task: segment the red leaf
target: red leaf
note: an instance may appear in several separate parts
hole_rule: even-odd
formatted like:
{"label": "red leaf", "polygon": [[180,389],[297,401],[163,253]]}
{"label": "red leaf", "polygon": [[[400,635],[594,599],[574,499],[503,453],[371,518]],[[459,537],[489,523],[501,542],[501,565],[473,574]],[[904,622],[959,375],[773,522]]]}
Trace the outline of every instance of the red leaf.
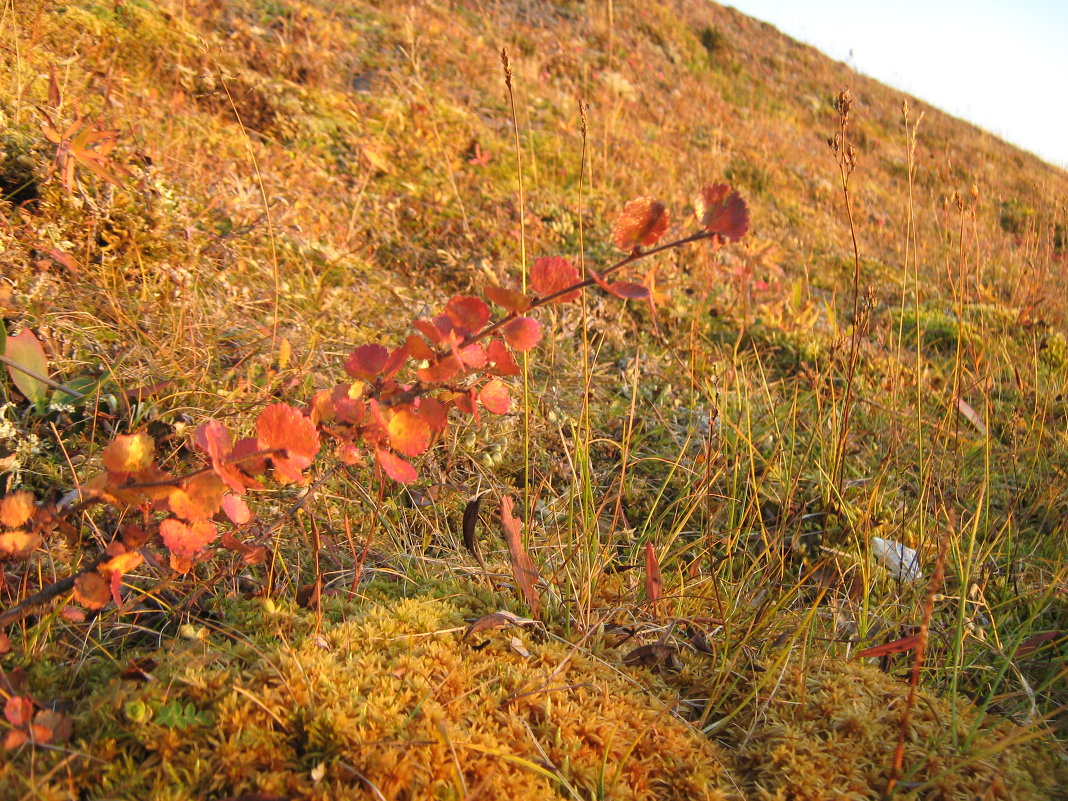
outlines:
{"label": "red leaf", "polygon": [[517,375],[520,373],[520,369],[514,358],[504,342],[498,339],[493,339],[488,346],[488,354],[490,359],[494,365],[494,372],[504,376]]}
{"label": "red leaf", "polygon": [[647,247],[653,245],[664,235],[669,223],[669,216],[664,205],[651,197],[641,197],[627,203],[613,226],[613,240],[619,249],[630,252],[641,246]]}
{"label": "red leaf", "polygon": [[28,724],[32,718],[34,707],[33,701],[29,697],[23,696],[11,696],[5,704],[4,715],[7,721],[13,726],[18,727],[22,727]]}
{"label": "red leaf", "polygon": [[400,408],[392,415],[386,426],[391,445],[394,449],[407,456],[417,456],[425,452],[429,444],[430,434],[430,428],[427,422],[407,408]]}
{"label": "red leaf", "polygon": [[479,396],[482,405],[492,413],[500,415],[506,414],[510,408],[510,394],[507,385],[498,379],[491,379],[481,389]]}
{"label": "red leaf", "polygon": [[391,352],[388,359],[382,368],[381,375],[383,380],[387,380],[396,375],[405,364],[409,356],[409,352],[406,344]]}
{"label": "red leaf", "polygon": [[653,548],[652,544],[647,542],[645,548],[645,593],[648,600],[652,603],[655,608],[662,595],[662,580],[660,567]]}
{"label": "red leaf", "polygon": [[222,508],[226,515],[235,525],[240,526],[244,525],[252,519],[252,513],[247,504],[243,499],[235,495],[227,495],[222,500]]}
{"label": "red leaf", "polygon": [[456,327],[463,329],[467,333],[473,333],[479,331],[490,319],[490,311],[488,307],[480,298],[472,296],[456,296],[447,303],[445,313]]}
{"label": "red leaf", "polygon": [[517,317],[506,324],[503,328],[504,336],[509,345],[518,351],[523,352],[532,349],[540,340],[542,334],[539,323],[531,317]]}
{"label": "red leaf", "polygon": [[422,398],[419,403],[418,412],[419,416],[426,421],[432,432],[439,434],[445,430],[448,422],[448,407],[443,403],[433,398]]}
{"label": "red leaf", "polygon": [[736,241],[742,238],[749,229],[749,211],[743,198],[727,184],[706,184],[694,198],[695,214],[705,230],[718,235],[723,240]]}
{"label": "red leaf", "polygon": [[433,322],[423,319],[418,319],[413,321],[413,326],[425,336],[434,345],[440,344],[444,338],[444,333],[435,326]]}
{"label": "red leaf", "polygon": [[629,282],[614,282],[608,286],[608,291],[613,295],[620,298],[630,300],[640,300],[648,298],[650,295],[649,289],[641,284]]}
{"label": "red leaf", "polygon": [[919,645],[920,639],[919,635],[913,635],[904,637],[885,644],[868,648],[856,653],[855,658],[880,657],[900,653],[914,649]]}
{"label": "red leaf", "polygon": [[344,365],[345,372],[352,377],[365,380],[372,381],[382,373],[390,356],[389,352],[384,346],[376,344],[367,344],[355,348]]}
{"label": "red leaf", "polygon": [[230,433],[224,424],[218,421],[212,421],[198,426],[196,432],[196,444],[207,453],[211,461],[214,472],[236,493],[242,494],[246,491],[245,480],[241,473],[235,465],[226,463],[232,449],[232,441]]}
{"label": "red leaf", "polygon": [[167,518],[160,523],[160,533],[164,543],[171,552],[180,558],[191,559],[206,548],[218,536],[215,524],[206,520],[197,521],[188,525],[174,518]]}
{"label": "red leaf", "polygon": [[524,600],[530,608],[532,617],[538,617],[539,599],[535,584],[538,579],[538,574],[530,557],[523,547],[520,532],[520,522],[513,514],[513,499],[506,495],[501,498],[500,513],[504,535],[508,550],[513,573]]}
{"label": "red leaf", "polygon": [[485,295],[494,303],[518,314],[525,312],[530,306],[530,299],[525,295],[517,291],[495,286],[492,286],[485,289]]}
{"label": "red leaf", "polygon": [[484,347],[479,343],[475,343],[459,351],[460,357],[462,361],[467,368],[479,369],[485,366],[488,360],[488,356]]}
{"label": "red leaf", "polygon": [[391,479],[402,484],[409,484],[415,481],[417,477],[417,472],[411,464],[386,450],[376,449],[376,458],[380,466]]}
{"label": "red leaf", "polygon": [[314,424],[298,410],[284,403],[267,406],[258,416],[256,426],[260,449],[281,449],[284,455],[275,455],[271,457],[277,479],[284,484],[301,481],[301,472],[312,464],[320,446],[319,437]]}
{"label": "red leaf", "polygon": [[[543,299],[580,282],[578,271],[568,259],[560,257],[544,257],[536,260],[530,271],[531,286]],[[576,299],[580,294],[580,290],[576,289],[555,298],[553,302],[564,302]]]}

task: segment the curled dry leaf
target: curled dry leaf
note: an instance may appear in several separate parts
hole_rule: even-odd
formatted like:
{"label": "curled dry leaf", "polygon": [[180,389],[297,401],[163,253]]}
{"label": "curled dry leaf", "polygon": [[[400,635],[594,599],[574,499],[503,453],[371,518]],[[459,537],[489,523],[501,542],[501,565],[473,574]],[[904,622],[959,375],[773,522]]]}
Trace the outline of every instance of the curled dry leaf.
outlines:
{"label": "curled dry leaf", "polygon": [[74,598],[84,607],[91,610],[102,609],[112,599],[108,583],[96,570],[83,574],[76,579],[74,585]]}
{"label": "curled dry leaf", "polygon": [[466,641],[475,634],[489,630],[510,628],[516,626],[534,625],[538,622],[533,619],[521,617],[506,610],[502,610],[497,612],[485,615],[473,622],[465,632],[461,641]]}
{"label": "curled dry leaf", "polygon": [[625,665],[632,666],[643,666],[647,667],[662,666],[672,670],[681,669],[681,663],[675,649],[671,646],[663,643],[652,643],[635,648],[622,658]]}
{"label": "curled dry leaf", "polygon": [[480,495],[468,501],[464,510],[462,522],[462,534],[464,545],[474,557],[483,570],[487,570],[485,563],[480,553],[476,535],[481,499]]}
{"label": "curled dry leaf", "polygon": [[520,531],[520,522],[513,514],[514,501],[506,495],[501,498],[500,513],[504,535],[514,576],[516,580],[524,600],[530,608],[532,616],[537,617],[539,606],[539,597],[535,587],[539,575],[530,557],[523,547]]}
{"label": "curled dry leaf", "polygon": [[749,226],[749,211],[744,199],[727,183],[705,185],[693,199],[695,214],[705,231],[716,234],[725,241],[738,241],[745,235]]}
{"label": "curled dry leaf", "polygon": [[640,197],[627,203],[613,226],[613,240],[617,247],[628,252],[640,247],[648,247],[654,245],[665,233],[669,224],[669,217],[664,204],[651,197]]}

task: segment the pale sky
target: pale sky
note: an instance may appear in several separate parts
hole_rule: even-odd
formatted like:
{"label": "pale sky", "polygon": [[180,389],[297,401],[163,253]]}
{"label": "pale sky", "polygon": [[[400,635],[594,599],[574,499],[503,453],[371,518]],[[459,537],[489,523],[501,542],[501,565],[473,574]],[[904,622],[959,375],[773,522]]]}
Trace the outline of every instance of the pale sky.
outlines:
{"label": "pale sky", "polygon": [[720,0],[748,15],[770,23],[788,36],[812,45],[834,59],[844,61],[865,74],[976,125],[1063,168],[1068,168],[1068,0],[764,0]]}

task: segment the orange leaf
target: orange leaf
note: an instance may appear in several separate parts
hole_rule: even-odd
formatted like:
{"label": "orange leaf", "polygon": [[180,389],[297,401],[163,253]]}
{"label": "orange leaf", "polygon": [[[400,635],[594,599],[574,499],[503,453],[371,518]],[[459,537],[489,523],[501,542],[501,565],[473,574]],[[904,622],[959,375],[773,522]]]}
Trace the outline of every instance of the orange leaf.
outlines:
{"label": "orange leaf", "polygon": [[218,536],[215,524],[206,520],[197,521],[188,525],[174,518],[167,518],[160,523],[160,533],[166,547],[176,556],[183,560],[190,560],[206,548]]}
{"label": "orange leaf", "polygon": [[509,350],[504,343],[498,339],[493,339],[488,346],[488,355],[494,366],[493,371],[498,374],[507,376],[520,374],[520,370],[519,366]]}
{"label": "orange leaf", "polygon": [[227,462],[232,450],[232,439],[227,427],[221,421],[210,421],[197,427],[195,437],[197,445],[208,454],[214,471],[233,491],[243,495],[246,490],[245,480],[235,464],[231,464]]}
{"label": "orange leaf", "polygon": [[391,446],[404,455],[412,457],[420,455],[426,451],[429,445],[430,433],[430,428],[427,422],[407,408],[401,408],[394,413],[387,425],[387,429]]}
{"label": "orange leaf", "polygon": [[36,507],[33,494],[25,490],[20,490],[5,496],[0,502],[0,524],[10,529],[19,528],[29,521],[33,515]]}
{"label": "orange leaf", "polygon": [[525,295],[520,292],[496,286],[492,286],[485,289],[485,295],[494,303],[507,309],[512,312],[520,314],[526,311],[530,306],[530,299]]}
{"label": "orange leaf", "polygon": [[319,436],[311,420],[293,407],[283,403],[267,406],[258,416],[256,424],[259,448],[266,450],[282,450],[283,454],[270,457],[275,469],[275,476],[282,484],[301,481],[301,472],[312,464],[320,448]]}
{"label": "orange leaf", "polygon": [[74,582],[74,598],[87,609],[94,610],[103,608],[111,598],[111,593],[107,582],[96,570],[79,576]]}
{"label": "orange leaf", "polygon": [[147,469],[152,465],[154,453],[154,440],[146,433],[141,432],[131,435],[119,435],[103,451],[103,465],[109,472],[118,473],[135,473]]}
{"label": "orange leaf", "polygon": [[537,617],[539,605],[539,597],[535,585],[539,577],[531,558],[523,547],[520,532],[520,522],[513,514],[513,499],[506,495],[501,498],[500,513],[504,536],[508,550],[513,573],[524,600],[530,608],[532,617]]}
{"label": "orange leaf", "polygon": [[32,718],[34,708],[34,704],[31,698],[24,696],[11,696],[6,700],[4,711],[4,715],[7,721],[13,726],[21,728],[29,723]]}
{"label": "orange leaf", "polygon": [[620,249],[629,252],[641,246],[652,246],[664,235],[669,223],[669,216],[664,205],[651,197],[641,197],[627,203],[613,226],[613,240]]}
{"label": "orange leaf", "polygon": [[191,479],[182,487],[173,488],[168,497],[168,504],[172,512],[179,517],[187,521],[206,520],[219,511],[226,487],[215,473],[205,473]]}

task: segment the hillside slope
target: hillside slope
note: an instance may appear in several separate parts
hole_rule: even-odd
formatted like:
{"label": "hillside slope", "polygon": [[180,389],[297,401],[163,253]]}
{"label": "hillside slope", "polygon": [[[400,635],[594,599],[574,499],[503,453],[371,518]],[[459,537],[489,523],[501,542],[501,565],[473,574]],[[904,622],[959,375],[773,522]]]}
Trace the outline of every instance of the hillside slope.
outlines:
{"label": "hillside slope", "polygon": [[[594,3],[540,0],[399,4],[332,0],[184,0],[46,3],[16,0],[2,16],[0,310],[8,335],[30,330],[43,345],[49,374],[86,398],[0,381],[0,498],[0,604],[0,692],[73,720],[72,744],[41,751],[17,702],[10,709],[0,797],[60,797],[74,789],[132,797],[234,797],[254,791],[303,798],[360,790],[393,798],[500,796],[512,781],[558,797],[823,798],[839,787],[875,799],[885,787],[898,731],[910,731],[902,798],[1047,797],[1063,764],[1068,516],[1067,173],[865,77],[735,10],[699,0]],[[520,285],[535,258],[559,255],[601,271],[625,255],[613,243],[613,222],[631,197],[662,199],[679,237],[692,231],[695,192],[728,181],[748,203],[750,228],[740,243],[675,248],[636,265],[627,277],[651,287],[656,308],[589,289],[580,303],[538,309],[542,338],[511,386],[511,412],[454,423],[415,464],[419,479],[404,488],[383,477],[374,452],[326,448],[298,482],[271,482],[246,494],[253,521],[211,513],[225,536],[179,559],[159,523],[178,506],[169,489],[123,495],[109,442],[152,442],[147,460],[174,475],[223,472],[195,433],[210,419],[255,438],[262,409],[281,402],[320,415],[316,392],[361,383],[343,367],[358,344],[397,346],[453,297]],[[514,494],[535,569],[542,627],[481,656],[459,637],[465,621],[502,607],[530,613],[491,505]],[[375,642],[358,669],[381,679],[351,690],[369,703],[359,725],[326,714],[363,642]],[[99,578],[99,604],[75,581],[123,544],[138,564]],[[878,553],[898,543],[917,552],[923,580],[887,569]],[[919,632],[929,623],[919,703],[906,700]],[[519,719],[499,711],[553,686],[560,704],[532,700]],[[426,748],[432,771],[400,759],[397,742]],[[878,669],[855,663],[859,649],[889,644]],[[471,529],[470,499],[486,492],[480,527]],[[581,727],[573,717],[593,715],[619,724]],[[234,768],[247,750],[259,769]],[[524,670],[545,680],[529,691]]]}

